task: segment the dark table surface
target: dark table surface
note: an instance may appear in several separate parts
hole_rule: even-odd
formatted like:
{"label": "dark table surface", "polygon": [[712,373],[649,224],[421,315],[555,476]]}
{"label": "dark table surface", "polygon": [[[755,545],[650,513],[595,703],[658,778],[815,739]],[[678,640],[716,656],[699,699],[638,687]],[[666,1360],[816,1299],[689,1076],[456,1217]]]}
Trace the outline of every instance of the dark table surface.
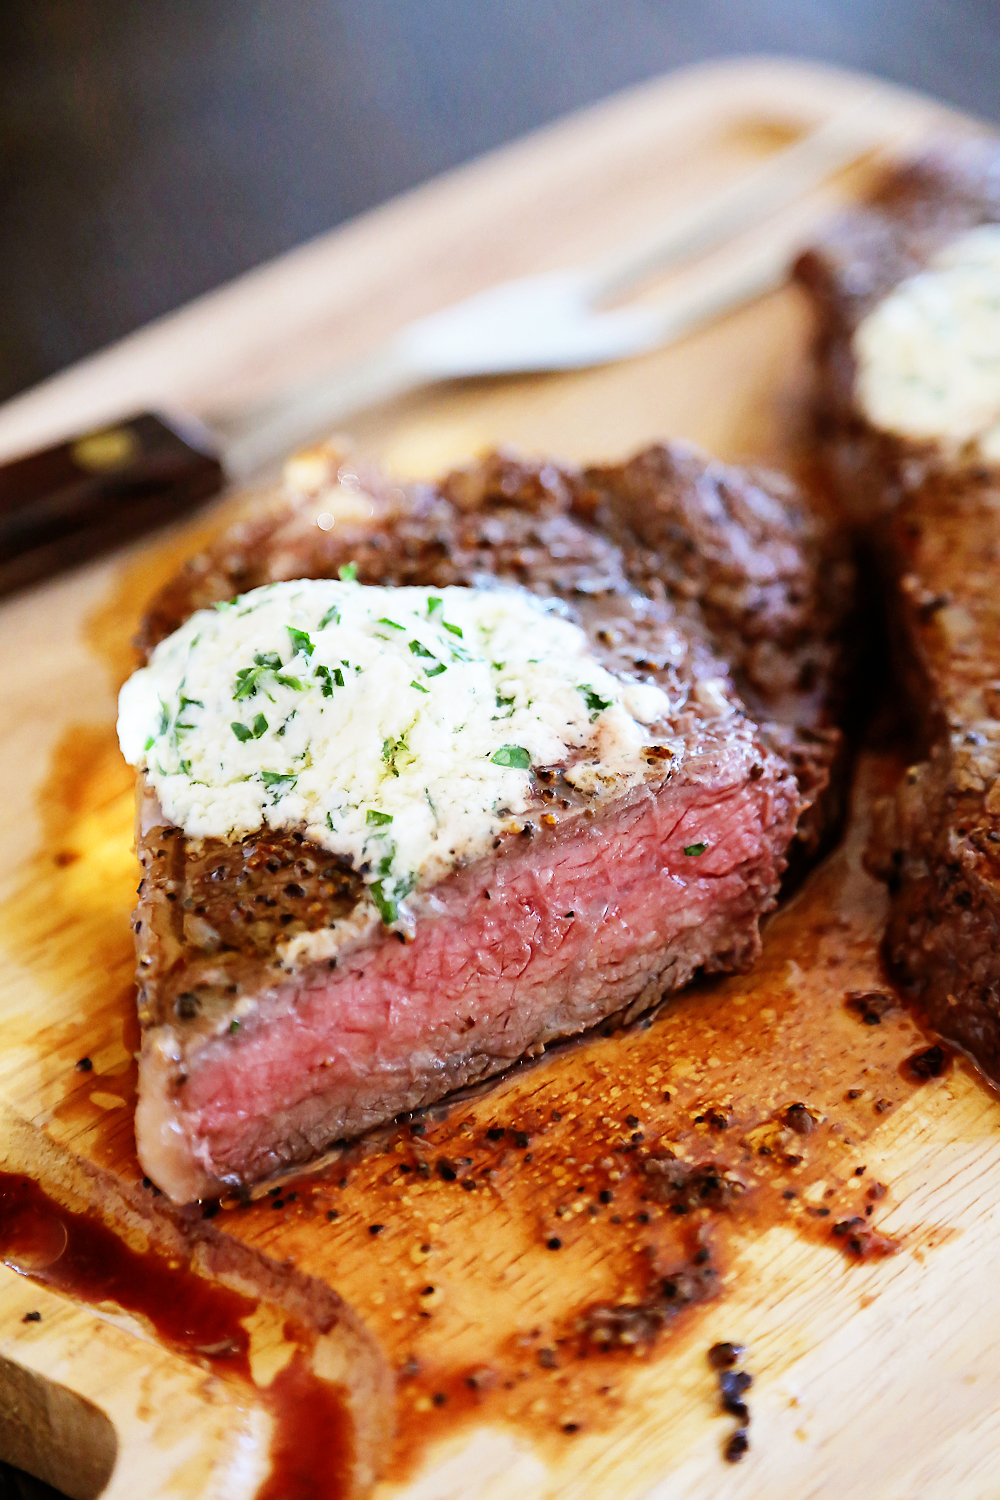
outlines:
{"label": "dark table surface", "polygon": [[0,313],[0,398],[8,396],[166,310],[423,179],[623,86],[703,58],[752,52],[783,53],[831,60],[924,89],[990,119],[1000,118],[1000,5],[994,0],[560,0],[170,0],[4,0],[0,45],[0,253],[4,290]]}

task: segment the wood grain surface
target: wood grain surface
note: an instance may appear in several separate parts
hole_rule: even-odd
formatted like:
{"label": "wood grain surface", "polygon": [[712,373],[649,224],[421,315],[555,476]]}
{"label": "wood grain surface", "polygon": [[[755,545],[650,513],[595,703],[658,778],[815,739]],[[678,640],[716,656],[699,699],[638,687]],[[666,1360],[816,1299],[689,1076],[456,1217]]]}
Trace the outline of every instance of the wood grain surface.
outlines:
{"label": "wood grain surface", "polygon": [[[770,925],[757,971],[688,992],[647,1028],[570,1047],[410,1131],[213,1220],[223,1235],[335,1287],[379,1340],[399,1379],[398,1436],[378,1500],[595,1497],[984,1500],[998,1494],[1000,1300],[990,1258],[1000,1218],[1000,1112],[992,1096],[962,1068],[918,1085],[901,1065],[925,1043],[904,1011],[866,1028],[843,1007],[846,992],[885,987],[877,956],[885,898],[860,865],[869,798],[899,767],[888,751],[863,757],[848,838]],[[129,339],[0,410],[0,452],[6,455],[146,404],[196,408],[259,394],[372,344],[404,320],[502,277],[594,256],[727,178],[868,87],[865,80],[807,65],[752,62],[711,66],[642,87],[415,192]],[[247,500],[229,496],[194,521],[5,603],[0,834],[0,1164],[61,1153],[118,1192],[141,1191],[131,1128],[136,1037],[131,976],[131,776],[114,743],[115,692],[131,666],[129,640],[147,595]],[[498,441],[574,459],[614,457],[660,435],[689,438],[726,457],[801,468],[809,328],[804,305],[789,288],[672,349],[617,367],[562,376],[437,387],[356,419],[356,444],[407,474],[430,474]],[[205,1373],[125,1327],[5,1273],[0,1281],[0,1405],[30,1386],[37,1413],[6,1456],[61,1482],[90,1465],[80,1496],[98,1489],[117,1444],[110,1493],[252,1496],[260,1476],[229,1461],[241,1424],[205,1393]],[[595,1303],[641,1301],[651,1277],[670,1271],[693,1226],[643,1198],[628,1159],[633,1119],[646,1141],[741,1170],[746,1201],[699,1223],[723,1291],[681,1315],[651,1347],[581,1359],[580,1317]],[[719,1457],[733,1420],[722,1416],[705,1349],[718,1338],[747,1343],[753,1373],[751,1451],[738,1468]],[[895,1254],[859,1263],[842,1253],[830,1225],[875,1204],[870,1222],[899,1245]],[[900,142],[949,122],[928,100],[886,92]],[[859,169],[796,209],[803,227],[866,185]],[[817,1128],[791,1153],[780,1112],[796,1100],[810,1105]],[[476,1192],[435,1169],[467,1154]],[[726,1117],[725,1132],[706,1123],[710,1105]],[[79,1461],[43,1459],[79,1444]]]}

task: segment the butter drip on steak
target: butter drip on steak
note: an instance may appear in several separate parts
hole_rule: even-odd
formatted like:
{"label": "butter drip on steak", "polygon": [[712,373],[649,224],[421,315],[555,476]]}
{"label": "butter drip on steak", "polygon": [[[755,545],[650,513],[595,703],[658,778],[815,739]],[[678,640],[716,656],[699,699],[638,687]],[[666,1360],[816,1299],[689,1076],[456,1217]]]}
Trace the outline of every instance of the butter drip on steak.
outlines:
{"label": "butter drip on steak", "polygon": [[772,907],[797,829],[808,845],[819,833],[838,736],[830,721],[837,699],[837,640],[849,587],[849,571],[827,532],[784,481],[725,468],[688,449],[658,447],[621,466],[579,471],[495,455],[434,485],[400,485],[326,448],[292,466],[289,493],[267,513],[240,525],[194,562],[154,601],[142,635],[147,652],[199,609],[282,579],[333,578],[353,563],[360,584],[438,589],[512,584],[560,605],[603,672],[666,697],[670,707],[643,750],[641,772],[607,797],[574,783],[572,752],[557,764],[532,764],[521,810],[477,853],[414,892],[407,935],[363,919],[365,874],[294,827],[251,832],[240,838],[191,837],[169,822],[149,785],[141,786],[137,845],[145,873],[135,920],[143,1042],[136,1140],[147,1173],[175,1198],[185,1199],[260,1180],[367,1128],[493,1073],[615,1013],[639,1014],[695,974],[746,967],[759,951],[759,919]]}

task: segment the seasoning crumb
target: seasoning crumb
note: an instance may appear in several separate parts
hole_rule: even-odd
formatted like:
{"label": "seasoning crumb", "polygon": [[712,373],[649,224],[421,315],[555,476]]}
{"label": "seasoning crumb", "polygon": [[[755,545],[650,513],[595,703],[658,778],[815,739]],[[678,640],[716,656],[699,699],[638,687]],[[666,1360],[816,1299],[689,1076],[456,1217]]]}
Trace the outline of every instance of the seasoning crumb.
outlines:
{"label": "seasoning crumb", "polygon": [[940,1044],[935,1044],[909,1057],[903,1065],[903,1070],[914,1080],[920,1082],[941,1076],[947,1071],[950,1060],[950,1056]]}
{"label": "seasoning crumb", "polygon": [[546,1242],[546,1247],[551,1251],[556,1251],[562,1248],[562,1242],[560,1238],[552,1235]]}
{"label": "seasoning crumb", "polygon": [[[729,1401],[739,1400],[753,1386],[753,1376],[748,1372],[725,1367],[719,1374],[719,1382],[720,1390],[724,1404]],[[746,1351],[741,1350],[739,1358]]]}
{"label": "seasoning crumb", "polygon": [[880,1182],[875,1182],[868,1187],[866,1196],[872,1202],[877,1201],[885,1197],[888,1190],[886,1186]]}
{"label": "seasoning crumb", "polygon": [[558,1368],[558,1363],[555,1350],[549,1347],[545,1347],[537,1351],[537,1359],[538,1363],[542,1368],[549,1369],[554,1369]]}
{"label": "seasoning crumb", "polygon": [[845,998],[845,1006],[865,1024],[870,1026],[879,1025],[886,1015],[899,1008],[899,1003],[894,995],[874,991],[848,992]]}
{"label": "seasoning crumb", "polygon": [[432,1401],[435,1407],[443,1407],[447,1401],[447,1395],[443,1392],[435,1392],[432,1396]]}
{"label": "seasoning crumb", "polygon": [[368,1225],[368,1231],[371,1236],[376,1236],[382,1233],[385,1226],[379,1223]]}
{"label": "seasoning crumb", "polygon": [[804,1103],[797,1102],[788,1106],[784,1112],[784,1122],[794,1133],[805,1136],[812,1133],[816,1128],[817,1120],[809,1109]]}
{"label": "seasoning crumb", "polygon": [[846,1099],[852,1101],[862,1097],[863,1090],[856,1088],[852,1088],[847,1091],[846,1095]]}
{"label": "seasoning crumb", "polygon": [[604,1189],[599,1192],[599,1201],[603,1204],[610,1204],[613,1200],[613,1194],[609,1189]]}
{"label": "seasoning crumb", "polygon": [[734,1463],[742,1461],[749,1448],[749,1441],[747,1433],[744,1429],[738,1429],[728,1440],[724,1449],[724,1457],[727,1462]]}
{"label": "seasoning crumb", "polygon": [[562,1432],[569,1434],[573,1434],[579,1431],[579,1424],[575,1422],[566,1422],[561,1425]]}
{"label": "seasoning crumb", "polygon": [[75,1065],[76,1071],[84,1073],[89,1073],[93,1068],[93,1064],[90,1057],[86,1056],[79,1059]]}
{"label": "seasoning crumb", "polygon": [[727,1370],[736,1365],[746,1352],[745,1346],[729,1341],[722,1341],[715,1344],[709,1349],[707,1357],[712,1368],[718,1370]]}
{"label": "seasoning crumb", "polygon": [[329,1209],[326,1213],[326,1217],[329,1222],[332,1222],[339,1217],[339,1211],[335,1209]]}
{"label": "seasoning crumb", "polygon": [[875,1111],[881,1114],[886,1112],[892,1108],[892,1101],[886,1098],[882,1098],[875,1102],[874,1107]]}
{"label": "seasoning crumb", "polygon": [[41,1321],[41,1312],[32,1310],[25,1314],[22,1319],[22,1323],[37,1323]]}

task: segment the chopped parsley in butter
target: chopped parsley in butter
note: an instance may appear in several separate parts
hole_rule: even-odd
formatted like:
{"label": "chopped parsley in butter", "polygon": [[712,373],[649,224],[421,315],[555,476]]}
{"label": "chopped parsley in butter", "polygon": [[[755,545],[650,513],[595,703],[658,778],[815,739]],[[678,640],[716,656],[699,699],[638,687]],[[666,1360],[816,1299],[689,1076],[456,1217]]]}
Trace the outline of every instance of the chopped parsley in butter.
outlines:
{"label": "chopped parsley in butter", "polygon": [[919,441],[937,441],[955,452],[971,445],[978,456],[1000,462],[1000,224],[987,224],[960,235],[932,258],[926,270],[902,281],[867,315],[854,334],[853,347],[857,367],[855,392],[862,410],[874,427]]}
{"label": "chopped parsley in butter", "polygon": [[127,680],[120,695],[118,732],[125,759],[145,770],[167,818],[193,837],[240,837],[265,827],[293,830],[353,862],[366,881],[371,901],[387,926],[403,922],[402,903],[410,891],[489,849],[494,837],[530,804],[532,768],[571,762],[568,779],[598,798],[641,779],[651,726],[668,715],[670,703],[661,688],[614,677],[590,654],[586,637],[557,601],[546,601],[515,588],[482,589],[361,586],[346,571],[342,579],[278,582],[194,615],[155,649],[148,664]]}

